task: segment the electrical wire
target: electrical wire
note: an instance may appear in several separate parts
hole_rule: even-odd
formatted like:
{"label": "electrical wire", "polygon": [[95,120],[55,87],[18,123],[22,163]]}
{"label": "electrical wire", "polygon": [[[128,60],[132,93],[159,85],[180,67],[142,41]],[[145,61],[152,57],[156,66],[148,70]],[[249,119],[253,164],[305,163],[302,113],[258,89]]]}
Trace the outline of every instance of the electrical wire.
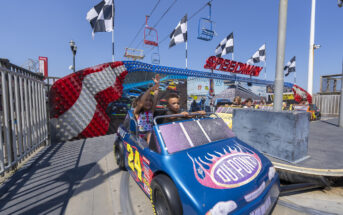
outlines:
{"label": "electrical wire", "polygon": [[[153,26],[153,28],[156,28],[157,26],[164,17],[170,10],[175,4],[178,0],[174,0],[162,15]],[[141,40],[137,45],[135,48],[136,50],[143,42],[143,40]]]}
{"label": "electrical wire", "polygon": [[154,28],[158,27],[157,26],[164,17],[175,4],[178,0],[174,0],[173,2],[167,9],[164,13],[159,19],[153,27]]}
{"label": "electrical wire", "polygon": [[[211,3],[215,0],[211,0],[209,1],[203,6],[191,15],[187,21],[187,22],[191,20],[191,19],[199,13]],[[168,39],[170,35],[169,34],[164,37],[163,38],[159,43],[159,45],[161,44]],[[151,48],[147,53],[148,54],[155,48]]]}
{"label": "electrical wire", "polygon": [[[144,22],[138,31],[133,39],[130,43],[128,47],[131,47],[134,42],[139,35],[143,29],[145,25],[145,22]],[[153,16],[152,15],[159,4],[160,2],[160,0],[158,0],[158,1],[153,8],[149,14],[149,16]]]}

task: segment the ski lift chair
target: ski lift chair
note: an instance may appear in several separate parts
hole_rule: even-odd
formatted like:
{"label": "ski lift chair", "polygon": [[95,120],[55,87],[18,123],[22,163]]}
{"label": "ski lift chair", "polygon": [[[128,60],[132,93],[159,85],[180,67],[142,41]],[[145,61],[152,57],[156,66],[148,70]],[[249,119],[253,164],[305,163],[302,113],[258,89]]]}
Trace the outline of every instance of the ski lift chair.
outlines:
{"label": "ski lift chair", "polygon": [[201,18],[199,19],[198,32],[198,36],[197,38],[205,41],[209,41],[213,39],[213,37],[215,34],[214,27],[214,23],[211,19],[211,5],[209,2],[209,17],[207,18]]}
{"label": "ski lift chair", "polygon": [[152,53],[151,58],[152,65],[153,64],[159,65],[160,63],[160,57],[159,53],[155,52],[156,53]]}
{"label": "ski lift chair", "polygon": [[144,56],[144,52],[143,50],[130,48],[126,48],[125,51],[124,57],[133,59],[134,61],[138,59],[140,60],[144,59],[145,55]]}
{"label": "ski lift chair", "polygon": [[146,22],[144,30],[144,44],[154,46],[158,46],[158,34],[156,29],[152,27],[149,27],[147,23],[147,19],[148,21],[149,16],[146,16]]}
{"label": "ski lift chair", "polygon": [[160,57],[159,50],[159,46],[152,48],[154,49],[152,54],[151,55],[151,62],[152,64],[156,64],[159,65],[160,63]]}

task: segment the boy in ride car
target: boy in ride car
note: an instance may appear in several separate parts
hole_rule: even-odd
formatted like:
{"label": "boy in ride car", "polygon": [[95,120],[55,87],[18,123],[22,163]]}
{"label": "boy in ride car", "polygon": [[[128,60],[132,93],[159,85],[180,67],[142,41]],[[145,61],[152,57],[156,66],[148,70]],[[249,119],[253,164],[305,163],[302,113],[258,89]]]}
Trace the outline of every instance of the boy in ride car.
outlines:
{"label": "boy in ride car", "polygon": [[[193,117],[191,116],[190,116],[188,112],[183,111],[182,113],[181,111],[180,104],[179,100],[180,100],[179,96],[175,93],[170,93],[167,97],[167,109],[168,109],[165,113],[165,115],[183,115],[183,117],[174,117],[164,118],[164,119],[163,123],[167,123],[179,120],[181,120],[184,118]],[[198,113],[204,115],[207,113],[204,111],[198,111],[193,113]]]}

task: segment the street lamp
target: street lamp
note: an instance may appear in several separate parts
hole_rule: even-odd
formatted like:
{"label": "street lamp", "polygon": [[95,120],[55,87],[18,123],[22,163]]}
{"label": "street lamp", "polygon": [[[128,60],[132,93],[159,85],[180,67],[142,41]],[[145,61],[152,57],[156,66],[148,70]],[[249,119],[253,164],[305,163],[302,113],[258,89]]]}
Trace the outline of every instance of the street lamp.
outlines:
{"label": "street lamp", "polygon": [[75,57],[77,50],[77,46],[76,46],[74,41],[72,39],[69,43],[70,45],[71,51],[72,49],[73,57],[73,71],[75,74]]}
{"label": "street lamp", "polygon": [[314,49],[318,49],[322,46],[318,44],[313,44],[313,49],[316,50]]}

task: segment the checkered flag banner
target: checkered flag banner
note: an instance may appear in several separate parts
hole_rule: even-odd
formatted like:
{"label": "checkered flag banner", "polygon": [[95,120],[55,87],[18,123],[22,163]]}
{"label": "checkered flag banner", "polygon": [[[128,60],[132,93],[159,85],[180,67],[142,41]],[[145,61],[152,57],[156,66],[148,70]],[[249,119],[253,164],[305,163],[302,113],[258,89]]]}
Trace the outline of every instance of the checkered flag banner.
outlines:
{"label": "checkered flag banner", "polygon": [[170,41],[169,48],[173,47],[174,46],[179,43],[186,42],[187,40],[187,13],[181,20],[173,31],[170,35]]}
{"label": "checkered flag banner", "polygon": [[287,73],[284,75],[287,76],[291,73],[296,71],[296,57],[294,56],[286,65],[284,68],[284,71],[287,70]]}
{"label": "checkered flag banner", "polygon": [[247,64],[251,64],[261,62],[263,61],[264,63],[266,59],[266,47],[264,43],[259,49],[247,62]]}
{"label": "checkered flag banner", "polygon": [[229,53],[233,53],[234,47],[233,32],[230,34],[220,42],[220,43],[216,48],[215,53],[217,57],[221,57]]}
{"label": "checkered flag banner", "polygon": [[92,36],[94,39],[94,33],[97,32],[112,32],[114,27],[113,24],[113,11],[112,5],[114,8],[113,1],[114,0],[103,0],[98,4],[91,9],[87,14],[86,18],[90,23],[93,30],[92,32]]}

